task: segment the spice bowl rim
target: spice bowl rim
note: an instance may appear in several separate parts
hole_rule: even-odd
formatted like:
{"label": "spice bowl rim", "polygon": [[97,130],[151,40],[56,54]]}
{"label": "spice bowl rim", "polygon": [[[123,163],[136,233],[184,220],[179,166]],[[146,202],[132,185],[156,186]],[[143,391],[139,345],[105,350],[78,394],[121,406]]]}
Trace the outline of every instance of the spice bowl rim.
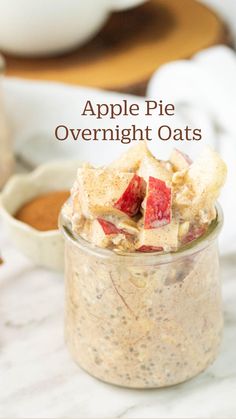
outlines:
{"label": "spice bowl rim", "polygon": [[[63,253],[64,241],[59,230],[41,231],[15,218],[14,215],[20,206],[16,206],[16,201],[21,200],[21,205],[33,198],[47,192],[70,188],[75,177],[77,169],[81,165],[81,161],[75,160],[54,160],[46,163],[42,164],[30,172],[26,173],[15,174],[10,177],[0,194],[0,216],[4,226],[7,230],[11,240],[19,250],[27,256],[37,265],[59,270],[63,270]],[[59,183],[57,188],[55,179],[48,183],[47,188],[43,189],[46,183],[46,177],[65,172],[65,184]],[[53,245],[58,255],[50,262],[50,255],[46,252],[51,252],[53,249]],[[30,197],[24,199],[24,193],[29,187],[29,193]],[[33,250],[31,250],[31,245],[34,249],[38,248],[39,254],[33,254]],[[32,186],[35,186],[34,193],[32,193]],[[16,190],[18,194],[16,197]]]}

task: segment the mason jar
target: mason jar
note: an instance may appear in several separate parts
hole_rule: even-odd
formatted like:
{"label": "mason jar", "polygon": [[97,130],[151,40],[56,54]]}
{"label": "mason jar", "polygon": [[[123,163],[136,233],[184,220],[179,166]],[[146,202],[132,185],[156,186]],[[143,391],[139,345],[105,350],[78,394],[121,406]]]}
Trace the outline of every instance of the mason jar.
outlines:
{"label": "mason jar", "polygon": [[205,370],[216,358],[221,340],[223,324],[221,290],[219,274],[218,236],[222,226],[223,218],[221,209],[217,205],[217,217],[205,235],[177,252],[165,254],[155,253],[133,253],[119,254],[107,249],[96,248],[81,238],[75,238],[62,216],[60,223],[65,239],[65,277],[66,281],[65,324],[65,336],[70,353],[77,364],[93,376],[110,383],[125,387],[140,388],[155,388],[173,385],[187,380]]}

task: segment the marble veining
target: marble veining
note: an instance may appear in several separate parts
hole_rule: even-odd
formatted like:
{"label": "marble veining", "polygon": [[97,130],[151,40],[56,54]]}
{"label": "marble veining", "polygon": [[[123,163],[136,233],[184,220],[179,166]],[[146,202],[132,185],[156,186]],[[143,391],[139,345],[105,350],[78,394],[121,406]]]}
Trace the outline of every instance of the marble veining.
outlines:
{"label": "marble veining", "polygon": [[36,268],[23,256],[14,249],[4,234],[0,224],[0,249],[5,262],[0,268],[0,418],[149,418],[236,418],[236,302],[236,254],[230,254],[221,258],[225,315],[225,333],[220,355],[214,364],[207,371],[191,381],[171,388],[158,390],[128,390],[105,384],[94,379],[78,368],[71,360],[64,344],[63,335],[63,275]]}

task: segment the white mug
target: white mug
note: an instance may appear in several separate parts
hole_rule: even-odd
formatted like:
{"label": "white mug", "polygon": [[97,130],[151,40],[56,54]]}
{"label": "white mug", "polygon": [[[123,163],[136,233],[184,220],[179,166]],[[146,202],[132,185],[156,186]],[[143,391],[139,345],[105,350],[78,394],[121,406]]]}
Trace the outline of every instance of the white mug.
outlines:
{"label": "white mug", "polygon": [[101,28],[109,16],[111,12],[130,8],[145,2],[147,0],[0,0],[0,50],[4,52],[19,55],[35,56],[57,54],[74,48],[82,44],[94,36]]}

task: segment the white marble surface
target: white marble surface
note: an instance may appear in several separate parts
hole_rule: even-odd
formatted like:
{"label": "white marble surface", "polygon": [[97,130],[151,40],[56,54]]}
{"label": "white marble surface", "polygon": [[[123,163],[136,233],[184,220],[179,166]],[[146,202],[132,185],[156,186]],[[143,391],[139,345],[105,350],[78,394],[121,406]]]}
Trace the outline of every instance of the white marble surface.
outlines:
{"label": "white marble surface", "polygon": [[0,268],[0,418],[7,418],[175,418],[236,418],[236,412],[236,254],[225,256],[221,259],[222,269],[225,316],[225,329],[224,340],[220,355],[212,367],[198,377],[184,384],[167,389],[158,390],[138,391],[117,388],[98,381],[79,369],[70,359],[63,341],[63,276],[48,271],[37,269],[11,246],[0,225],[0,245],[5,262]]}

